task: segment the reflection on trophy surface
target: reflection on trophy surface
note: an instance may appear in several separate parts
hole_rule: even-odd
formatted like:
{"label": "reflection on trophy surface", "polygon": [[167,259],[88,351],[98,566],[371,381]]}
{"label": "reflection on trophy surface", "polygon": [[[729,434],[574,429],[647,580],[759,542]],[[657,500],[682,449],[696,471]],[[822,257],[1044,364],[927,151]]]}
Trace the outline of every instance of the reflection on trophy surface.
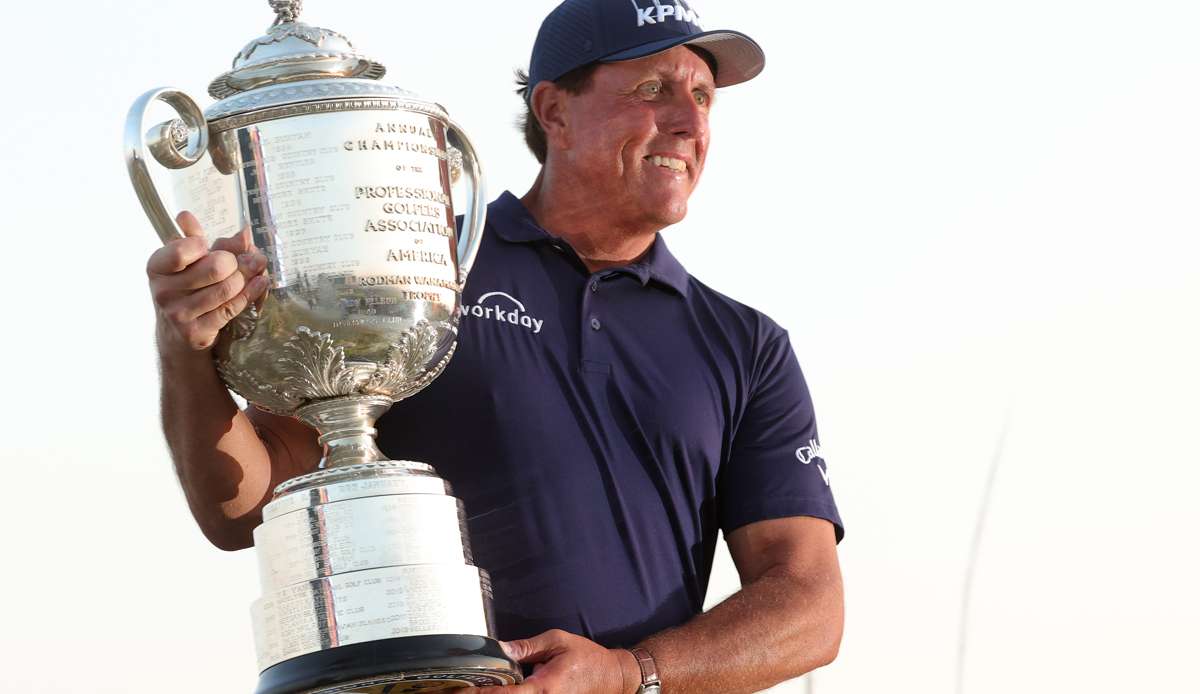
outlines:
{"label": "reflection on trophy surface", "polygon": [[[254,535],[263,593],[251,608],[260,669],[258,693],[408,692],[519,682],[521,674],[492,637],[489,577],[473,565],[460,503],[428,464],[389,460],[375,447],[373,422],[395,402],[422,389],[444,369],[455,348],[461,287],[479,244],[485,212],[480,170],[472,146],[439,105],[378,81],[386,69],[360,53],[342,35],[298,21],[299,0],[271,0],[276,24],[236,55],[232,69],[214,80],[208,90],[217,101],[204,112],[184,93],[167,88],[149,91],[134,104],[125,128],[126,160],[134,186],[151,222],[164,242],[182,235],[172,218],[181,209],[193,210],[212,239],[249,227],[255,245],[268,257],[269,294],[225,327],[213,353],[224,384],[258,408],[298,418],[317,429],[326,454],[318,471],[280,484]],[[179,117],[145,130],[144,115],[159,100],[174,108]],[[456,227],[455,198],[465,201],[461,236]],[[171,211],[160,195],[160,186],[173,202]]]}

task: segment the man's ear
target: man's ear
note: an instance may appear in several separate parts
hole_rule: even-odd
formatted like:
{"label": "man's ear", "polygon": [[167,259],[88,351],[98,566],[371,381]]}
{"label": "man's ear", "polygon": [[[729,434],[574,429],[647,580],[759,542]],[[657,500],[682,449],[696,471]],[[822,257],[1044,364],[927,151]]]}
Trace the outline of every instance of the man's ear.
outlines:
{"label": "man's ear", "polygon": [[530,104],[532,112],[545,133],[548,148],[567,149],[570,144],[569,130],[567,121],[566,104],[569,94],[550,81],[543,81],[535,85]]}

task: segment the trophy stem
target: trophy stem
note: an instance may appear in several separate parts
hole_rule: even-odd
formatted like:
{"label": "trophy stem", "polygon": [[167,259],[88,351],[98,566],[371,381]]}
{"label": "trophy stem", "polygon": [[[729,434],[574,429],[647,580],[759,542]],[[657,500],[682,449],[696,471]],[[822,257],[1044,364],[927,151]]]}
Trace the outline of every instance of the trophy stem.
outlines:
{"label": "trophy stem", "polygon": [[324,446],[324,455],[319,465],[320,469],[335,468],[387,460],[386,456],[379,450],[375,442],[377,431],[374,426],[375,421],[387,411],[394,402],[392,398],[381,396],[356,395],[320,400],[301,407],[294,414],[319,433],[319,442]]}

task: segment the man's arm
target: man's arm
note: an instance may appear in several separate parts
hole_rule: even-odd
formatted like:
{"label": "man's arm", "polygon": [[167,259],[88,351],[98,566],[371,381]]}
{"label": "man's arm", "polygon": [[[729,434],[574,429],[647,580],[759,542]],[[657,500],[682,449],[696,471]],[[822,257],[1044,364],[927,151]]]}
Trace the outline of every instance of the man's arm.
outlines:
{"label": "man's arm", "polygon": [[219,241],[210,249],[194,216],[183,212],[177,219],[186,236],[155,251],[146,266],[156,310],[156,329],[161,369],[161,406],[164,432],[191,511],[204,534],[214,545],[229,551],[252,545],[251,531],[261,521],[261,510],[276,483],[312,469],[320,455],[315,433],[299,422],[254,411],[251,415],[241,412],[218,376],[212,362],[211,349],[220,328],[266,291],[266,281],[258,276],[265,264],[244,233]]}
{"label": "man's arm", "polygon": [[276,484],[314,469],[321,455],[315,432],[298,421],[265,413],[252,408],[242,412],[218,377],[207,352],[194,354],[180,349],[160,348],[162,379],[161,407],[164,433],[191,512],[204,535],[212,544],[228,552],[253,546],[252,532],[261,522],[261,512]]}
{"label": "man's arm", "polygon": [[[728,694],[759,691],[832,662],[839,649],[843,622],[842,585],[833,524],[813,517],[793,517],[751,523],[729,534],[727,542],[743,583],[742,589],[716,607],[678,627],[651,636],[640,645],[654,656],[664,694]],[[555,630],[529,639],[504,643],[511,656],[523,663],[537,663],[534,674],[521,685],[496,689],[498,694],[633,694],[640,683],[640,671],[631,653],[618,649],[607,649],[585,638]]]}
{"label": "man's arm", "polygon": [[642,646],[654,656],[665,693],[756,692],[833,662],[840,646],[843,623],[843,592],[833,524],[810,516],[761,521],[737,529],[726,538],[744,588],[711,610],[682,626],[650,637]]}

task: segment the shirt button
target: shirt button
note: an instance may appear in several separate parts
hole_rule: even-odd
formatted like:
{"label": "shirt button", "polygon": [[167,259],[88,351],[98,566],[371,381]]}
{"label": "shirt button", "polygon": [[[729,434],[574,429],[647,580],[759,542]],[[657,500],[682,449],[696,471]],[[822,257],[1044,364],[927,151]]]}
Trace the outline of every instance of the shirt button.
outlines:
{"label": "shirt button", "polygon": [[599,319],[595,317],[591,317],[590,324],[592,329],[597,331],[601,329],[601,323]]}
{"label": "shirt button", "polygon": [[598,281],[594,280],[593,280],[590,285],[590,289],[593,293],[598,292],[599,286]]}

